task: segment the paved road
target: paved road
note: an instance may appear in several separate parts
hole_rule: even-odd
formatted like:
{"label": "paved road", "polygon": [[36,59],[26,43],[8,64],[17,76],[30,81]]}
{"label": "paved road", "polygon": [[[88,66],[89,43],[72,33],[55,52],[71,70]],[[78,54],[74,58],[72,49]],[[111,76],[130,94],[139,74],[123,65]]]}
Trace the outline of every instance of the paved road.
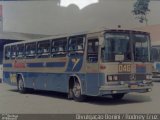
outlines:
{"label": "paved road", "polygon": [[39,91],[34,93],[22,94],[18,93],[15,87],[4,84],[0,84],[0,113],[32,113],[36,114],[36,113],[40,114],[45,113],[45,114],[50,113],[160,113],[160,82],[155,82],[157,83],[154,83],[153,91],[149,93],[137,94],[138,93],[130,94],[126,95],[122,100],[118,101],[114,101],[109,97],[105,98],[95,97],[90,97],[84,102],[80,103],[73,100],[68,100],[66,96],[66,94],[49,92],[45,92]]}

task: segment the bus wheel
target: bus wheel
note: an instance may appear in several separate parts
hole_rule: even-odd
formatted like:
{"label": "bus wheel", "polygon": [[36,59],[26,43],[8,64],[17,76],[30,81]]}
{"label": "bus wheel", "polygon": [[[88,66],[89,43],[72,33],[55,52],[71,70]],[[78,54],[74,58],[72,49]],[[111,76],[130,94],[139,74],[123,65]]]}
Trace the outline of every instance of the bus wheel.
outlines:
{"label": "bus wheel", "polygon": [[84,101],[84,97],[85,98],[81,93],[81,87],[79,82],[77,81],[79,80],[75,80],[74,83],[72,91],[73,99],[76,101],[80,102]]}
{"label": "bus wheel", "polygon": [[26,91],[25,87],[24,86],[24,82],[21,76],[18,77],[18,82],[17,87],[19,92],[21,93],[25,93]]}
{"label": "bus wheel", "polygon": [[123,98],[125,94],[126,93],[121,93],[117,94],[112,94],[112,98],[116,100],[119,100]]}

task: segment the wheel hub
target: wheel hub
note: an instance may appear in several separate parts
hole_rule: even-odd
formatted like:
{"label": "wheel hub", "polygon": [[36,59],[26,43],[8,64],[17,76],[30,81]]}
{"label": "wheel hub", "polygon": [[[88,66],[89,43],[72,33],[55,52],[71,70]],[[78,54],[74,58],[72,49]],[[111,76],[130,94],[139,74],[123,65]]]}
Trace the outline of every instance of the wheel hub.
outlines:
{"label": "wheel hub", "polygon": [[81,88],[79,84],[80,83],[75,83],[73,88],[73,92],[76,97],[79,97],[81,94]]}

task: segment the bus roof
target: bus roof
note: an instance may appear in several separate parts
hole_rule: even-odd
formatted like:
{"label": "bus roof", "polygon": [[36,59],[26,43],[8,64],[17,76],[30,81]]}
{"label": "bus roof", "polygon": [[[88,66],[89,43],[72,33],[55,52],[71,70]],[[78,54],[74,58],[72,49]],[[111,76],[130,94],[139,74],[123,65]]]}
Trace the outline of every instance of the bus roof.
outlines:
{"label": "bus roof", "polygon": [[48,37],[49,36],[45,37],[36,39],[28,39],[25,41],[20,42],[16,43],[11,43],[4,46],[19,44],[33,42],[47,40],[57,39],[60,38],[71,37],[76,36],[89,35],[97,33],[98,34],[102,34],[106,32],[118,32],[131,33],[129,32],[137,33],[146,34],[150,34],[148,32],[133,30],[119,29],[99,29],[99,30],[85,31],[87,32],[76,33],[70,34],[70,35],[66,33],[64,34],[53,35]]}
{"label": "bus roof", "polygon": [[118,32],[131,33],[129,32],[135,33],[146,34],[150,34],[147,32],[134,30],[130,30],[120,29],[109,29],[104,31],[109,32]]}

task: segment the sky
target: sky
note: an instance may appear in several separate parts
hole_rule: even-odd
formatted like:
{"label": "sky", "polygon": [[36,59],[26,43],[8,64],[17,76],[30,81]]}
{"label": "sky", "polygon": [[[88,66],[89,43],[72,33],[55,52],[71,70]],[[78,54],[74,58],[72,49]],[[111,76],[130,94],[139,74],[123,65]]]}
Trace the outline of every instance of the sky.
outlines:
{"label": "sky", "polygon": [[[139,23],[135,18],[131,12],[133,9],[133,5],[136,0],[49,0],[45,1],[41,0],[42,1],[8,1],[2,2],[3,6],[3,31],[29,33],[42,34],[51,35],[69,33],[67,34],[74,33],[88,31],[95,29],[104,28],[117,28],[118,25],[120,25],[124,28],[134,28],[138,27],[145,26],[145,24]],[[159,16],[160,8],[160,1],[151,1],[150,5],[149,7],[151,11],[148,17],[149,21],[149,25],[160,24],[160,14]]]}

